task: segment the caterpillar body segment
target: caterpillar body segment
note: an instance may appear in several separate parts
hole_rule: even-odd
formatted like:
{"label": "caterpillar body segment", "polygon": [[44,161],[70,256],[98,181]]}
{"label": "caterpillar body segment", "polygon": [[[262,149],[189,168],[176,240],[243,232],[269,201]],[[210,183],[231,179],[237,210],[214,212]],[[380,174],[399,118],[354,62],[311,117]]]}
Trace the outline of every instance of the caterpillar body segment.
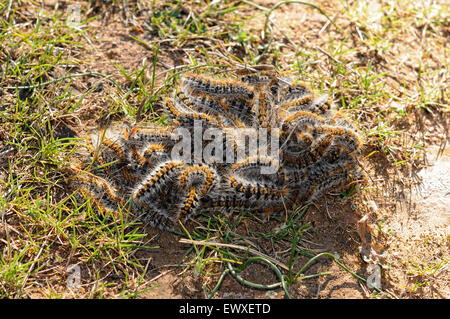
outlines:
{"label": "caterpillar body segment", "polygon": [[182,80],[182,87],[184,92],[188,92],[193,95],[203,93],[213,96],[222,97],[230,97],[237,96],[242,97],[246,99],[252,99],[254,96],[254,89],[250,86],[243,82],[235,80],[219,80],[201,75],[192,73],[189,73],[184,76]]}
{"label": "caterpillar body segment", "polygon": [[204,114],[208,116],[207,120],[218,126],[234,126],[233,116],[229,112],[227,103],[218,98],[212,97],[205,94],[192,95],[188,97],[181,92],[177,92],[176,97],[174,100],[174,104],[181,113],[197,113]]}
{"label": "caterpillar body segment", "polygon": [[264,86],[268,84],[273,80],[273,76],[268,73],[264,73],[262,74],[248,74],[240,77],[239,80],[250,85],[255,87]]}
{"label": "caterpillar body segment", "polygon": [[193,186],[188,193],[188,195],[185,200],[179,211],[179,216],[178,214],[177,219],[181,220],[185,220],[190,217],[190,216],[196,208],[198,205],[199,199],[199,195]]}
{"label": "caterpillar body segment", "polygon": [[76,176],[72,179],[72,183],[82,190],[84,192],[94,198],[100,208],[106,209],[112,211],[117,211],[119,206],[124,206],[126,202],[126,199],[118,195],[117,191],[111,183],[104,179],[99,177],[93,176],[86,176],[80,175]]}
{"label": "caterpillar body segment", "polygon": [[164,186],[167,181],[171,180],[187,165],[180,161],[167,161],[157,166],[149,175],[145,177],[143,181],[133,192],[132,196],[135,201],[137,199],[141,201],[151,198],[151,196],[157,193]]}
{"label": "caterpillar body segment", "polygon": [[219,182],[218,174],[215,170],[204,165],[195,165],[187,168],[183,171],[179,178],[179,183],[183,189],[194,189],[199,196],[204,196],[213,186]]}
{"label": "caterpillar body segment", "polygon": [[318,198],[322,194],[332,189],[339,190],[347,185],[353,178],[353,174],[359,177],[358,171],[353,168],[349,166],[346,168],[334,168],[329,171],[325,173],[319,178],[317,178],[310,189],[308,193],[308,201],[312,201]]}
{"label": "caterpillar body segment", "polygon": [[303,96],[296,99],[289,100],[283,103],[279,106],[280,110],[280,113],[284,116],[288,116],[296,112],[301,111],[308,111],[312,112],[312,106],[314,102],[314,96],[312,95],[305,95],[307,96]]}
{"label": "caterpillar body segment", "polygon": [[188,113],[188,112],[183,111],[176,106],[170,99],[166,99],[166,104],[169,115],[173,122],[178,126],[191,127],[195,125],[195,121],[201,121],[204,125],[221,126],[217,119],[210,116],[204,113],[195,112],[193,111]]}
{"label": "caterpillar body segment", "polygon": [[350,153],[351,153],[360,149],[362,145],[362,141],[358,135],[354,130],[344,127],[324,125],[324,126],[316,128],[313,130],[315,134],[327,134],[333,137],[334,144],[336,144],[346,149]]}
{"label": "caterpillar body segment", "polygon": [[309,133],[317,134],[315,130],[316,127],[321,127],[325,122],[325,118],[308,111],[298,111],[293,114],[288,116],[287,118],[282,121],[281,130],[281,135],[283,139],[289,138],[294,133],[300,131],[305,131]]}
{"label": "caterpillar body segment", "polygon": [[126,141],[126,145],[131,148],[132,147],[140,148],[151,143],[159,143],[164,145],[170,148],[172,148],[175,143],[176,138],[176,134],[173,133],[176,127],[172,126],[165,127],[161,126],[156,126],[154,127],[150,127],[134,128],[131,130],[127,140]]}
{"label": "caterpillar body segment", "polygon": [[146,146],[145,145],[142,155],[138,153],[135,159],[141,167],[150,167],[154,166],[155,162],[157,163],[161,161],[169,159],[169,149],[166,145],[159,143],[152,143]]}
{"label": "caterpillar body segment", "polygon": [[143,220],[152,227],[162,230],[174,229],[175,218],[171,217],[165,209],[155,207],[152,203],[144,202],[137,200],[133,202],[133,211],[135,216]]}
{"label": "caterpillar body segment", "polygon": [[287,150],[283,153],[283,160],[287,163],[296,167],[300,169],[307,167],[321,160],[324,155],[329,149],[333,142],[333,137],[328,135],[324,135],[319,138],[314,144],[307,147],[303,150],[299,152],[292,153]]}
{"label": "caterpillar body segment", "polygon": [[253,68],[253,70],[247,69],[236,72],[240,81],[248,84],[256,88],[261,87],[269,88],[270,87],[278,82],[277,78],[278,74],[272,66],[258,69]]}
{"label": "caterpillar body segment", "polygon": [[193,95],[188,97],[180,91],[181,92],[177,92],[175,101],[180,104],[184,107],[185,111],[198,111],[203,112],[209,114],[227,114],[228,110],[228,106],[221,101],[220,99],[201,93],[197,95]]}
{"label": "caterpillar body segment", "polygon": [[308,95],[312,95],[313,93],[312,89],[305,83],[296,83],[298,84],[293,84],[286,87],[282,90],[281,95],[283,96],[282,103],[285,103],[289,101],[300,99]]}
{"label": "caterpillar body segment", "polygon": [[268,95],[262,89],[258,89],[257,94],[257,98],[253,106],[253,113],[257,114],[258,121],[257,126],[263,128],[268,127],[270,119],[272,109],[271,104],[272,104],[270,99]]}
{"label": "caterpillar body segment", "polygon": [[309,108],[312,113],[318,114],[323,116],[333,110],[333,99],[330,97],[324,96],[322,97],[316,98]]}
{"label": "caterpillar body segment", "polygon": [[242,122],[248,126],[252,126],[255,122],[257,118],[257,114],[255,114],[252,108],[252,104],[253,100],[244,99],[239,97],[231,97],[225,101],[229,110],[230,114],[232,114]]}
{"label": "caterpillar body segment", "polygon": [[112,154],[113,159],[116,160],[116,159],[122,162],[124,162],[126,158],[126,156],[122,146],[119,143],[112,140],[108,138],[104,138],[102,141],[102,145],[104,146],[113,152],[115,154]]}
{"label": "caterpillar body segment", "polygon": [[247,200],[251,198],[253,199],[260,200],[258,199],[271,200],[286,195],[289,189],[285,188],[280,189],[274,188],[269,185],[258,182],[252,182],[240,177],[230,176],[228,180],[231,188],[236,192],[242,194]]}
{"label": "caterpillar body segment", "polygon": [[250,182],[268,185],[267,187],[280,188],[285,182],[284,170],[280,169],[280,160],[267,156],[259,156],[248,157],[244,160],[236,163],[231,166],[230,175],[239,178],[243,178]]}

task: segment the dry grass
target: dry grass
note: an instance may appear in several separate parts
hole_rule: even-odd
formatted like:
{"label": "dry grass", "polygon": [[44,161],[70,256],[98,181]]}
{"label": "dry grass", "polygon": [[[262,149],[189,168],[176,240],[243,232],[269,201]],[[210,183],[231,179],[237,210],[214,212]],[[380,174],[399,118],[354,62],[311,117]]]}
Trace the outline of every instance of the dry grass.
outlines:
{"label": "dry grass", "polygon": [[[449,298],[448,282],[449,240],[448,223],[427,225],[420,211],[420,203],[413,209],[410,198],[417,171],[432,162],[427,150],[434,146],[443,151],[448,140],[449,12],[443,1],[315,1],[313,6],[291,1],[280,3],[276,1],[159,1],[2,1],[0,5],[0,218],[0,296],[8,298],[104,298],[165,297],[203,298],[215,292],[214,297],[250,297],[365,298],[370,297]],[[160,233],[147,227],[124,212],[112,217],[100,214],[91,202],[78,197],[65,182],[71,173],[69,167],[87,129],[117,121],[139,124],[151,121],[165,121],[158,101],[169,94],[181,74],[194,69],[214,73],[225,72],[239,64],[273,64],[280,72],[311,83],[316,90],[327,92],[360,126],[365,140],[362,163],[369,175],[369,184],[358,193],[330,194],[323,203],[264,222],[244,212],[236,216],[199,216],[180,234]],[[366,244],[358,235],[357,221],[366,214],[367,222],[358,228],[370,233],[373,263],[382,267],[382,291],[367,289],[368,265],[359,257],[358,246]],[[80,266],[81,286],[73,289],[67,285],[71,264]],[[71,11],[80,7],[80,23],[71,24]],[[180,238],[214,243],[180,244]]]}

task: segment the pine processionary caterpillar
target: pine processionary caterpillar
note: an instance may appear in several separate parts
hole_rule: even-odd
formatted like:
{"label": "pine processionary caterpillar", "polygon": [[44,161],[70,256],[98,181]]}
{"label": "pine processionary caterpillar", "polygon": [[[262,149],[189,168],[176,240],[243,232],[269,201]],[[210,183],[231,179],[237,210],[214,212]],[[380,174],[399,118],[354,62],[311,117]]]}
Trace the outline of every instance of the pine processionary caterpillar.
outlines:
{"label": "pine processionary caterpillar", "polygon": [[220,126],[216,119],[206,114],[196,112],[186,113],[179,110],[170,99],[166,99],[166,105],[173,120],[176,125],[181,126],[193,126],[195,121],[204,121],[204,123],[210,123],[215,126]]}
{"label": "pine processionary caterpillar", "polygon": [[163,163],[162,163],[153,170],[145,179],[133,192],[133,199],[138,199],[142,201],[149,198],[158,191],[161,186],[165,184],[168,180],[174,177],[179,171],[181,169],[185,167],[184,163],[180,161],[168,161]]}
{"label": "pine processionary caterpillar", "polygon": [[[255,212],[270,213],[288,209],[297,203],[308,203],[330,189],[339,188],[347,181],[357,178],[364,181],[365,175],[358,169],[356,156],[363,143],[357,132],[357,125],[344,116],[343,112],[332,108],[333,101],[325,95],[316,96],[310,87],[303,83],[293,84],[281,78],[273,67],[262,66],[240,68],[236,73],[238,79],[220,79],[188,72],[181,80],[181,86],[172,97],[164,100],[165,109],[171,121],[169,126],[129,127],[125,125],[113,126],[105,130],[100,130],[100,136],[91,138],[92,145],[99,144],[101,151],[96,153],[92,147],[88,146],[91,157],[96,158],[99,165],[93,169],[92,178],[82,177],[77,182],[84,193],[91,196],[99,209],[113,211],[127,204],[127,210],[149,222],[152,226],[164,229],[175,226],[177,221],[189,219],[196,211],[220,209],[230,211],[245,209]],[[180,127],[193,136],[190,141],[191,154],[184,161],[171,159],[172,153],[181,144],[176,144]],[[203,153],[214,157],[213,162],[189,164],[193,159],[192,152],[195,136],[201,136],[203,148],[204,140],[213,141]],[[268,146],[260,140],[261,130],[270,128],[271,143],[276,134],[276,143],[261,153],[261,145]],[[216,136],[226,137],[217,143]],[[198,122],[202,125],[199,131],[195,129]],[[211,127],[215,133],[207,132]]]}
{"label": "pine processionary caterpillar", "polygon": [[117,155],[117,157],[121,160],[119,161],[124,161],[126,157],[125,156],[122,147],[117,143],[107,138],[105,138],[102,140],[102,144],[108,148],[114,151]]}
{"label": "pine processionary caterpillar", "polygon": [[290,100],[293,100],[301,98],[305,96],[305,95],[309,95],[313,94],[312,90],[311,89],[307,84],[303,83],[297,83],[299,84],[294,84],[286,87],[283,89],[281,94],[284,98],[282,102],[286,102]]}
{"label": "pine processionary caterpillar", "polygon": [[117,195],[117,191],[113,189],[113,188],[107,181],[96,176],[92,176],[88,177],[86,176],[78,175],[72,179],[72,182],[79,185],[82,189],[84,191],[90,194],[94,198],[96,199],[96,202],[102,206],[114,211],[117,210],[118,205],[125,206],[125,200],[121,197]]}
{"label": "pine processionary caterpillar", "polygon": [[214,96],[223,97],[228,97],[239,96],[248,99],[252,99],[254,95],[254,91],[252,87],[242,82],[234,80],[220,80],[205,76],[192,73],[189,73],[184,76],[182,80],[182,86],[185,92],[189,92],[191,94],[196,94],[203,93]]}
{"label": "pine processionary caterpillar", "polygon": [[179,178],[179,182],[182,188],[192,188],[196,189],[196,192],[201,196],[205,195],[208,191],[218,179],[217,173],[212,169],[204,165],[195,165],[187,168],[183,171]]}
{"label": "pine processionary caterpillar", "polygon": [[197,207],[198,203],[198,196],[197,192],[193,186],[190,190],[186,199],[180,210],[180,214],[177,219],[182,219],[184,220],[188,218],[193,211]]}
{"label": "pine processionary caterpillar", "polygon": [[287,117],[284,121],[281,127],[282,135],[286,136],[289,132],[289,130],[295,125],[296,130],[300,130],[306,127],[317,127],[325,123],[325,118],[322,117],[308,111],[298,111],[293,114]]}
{"label": "pine processionary caterpillar", "polygon": [[328,135],[324,135],[317,141],[311,146],[307,148],[298,154],[292,154],[288,152],[283,152],[283,158],[286,162],[294,165],[298,168],[302,168],[307,167],[320,160],[325,153],[333,142],[333,137]]}
{"label": "pine processionary caterpillar", "polygon": [[167,154],[169,150],[167,146],[159,143],[153,143],[146,147],[144,152],[142,156],[138,154],[139,156],[135,159],[137,159],[139,164],[143,167],[147,167],[150,163],[150,159],[151,159],[153,155],[160,156],[158,157],[168,156],[168,154]]}
{"label": "pine processionary caterpillar", "polygon": [[258,182],[250,182],[242,178],[237,179],[235,176],[230,176],[228,180],[231,186],[236,192],[244,194],[245,198],[248,199],[252,198],[259,199],[260,197],[264,197],[264,199],[271,199],[282,196],[287,194],[287,189],[276,189]]}
{"label": "pine processionary caterpillar", "polygon": [[352,130],[348,128],[344,127],[326,126],[314,128],[314,132],[317,134],[322,134],[324,133],[333,136],[334,143],[339,145],[347,149],[351,153],[361,148],[362,142],[358,135]]}

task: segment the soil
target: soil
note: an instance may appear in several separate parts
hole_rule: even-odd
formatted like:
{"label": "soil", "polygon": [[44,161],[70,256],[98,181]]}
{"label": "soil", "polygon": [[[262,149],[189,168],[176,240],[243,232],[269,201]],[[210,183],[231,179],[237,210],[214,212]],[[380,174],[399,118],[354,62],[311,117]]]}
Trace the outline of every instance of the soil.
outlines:
{"label": "soil", "polygon": [[[351,197],[343,197],[335,194],[327,195],[316,205],[311,207],[300,222],[314,226],[300,244],[314,249],[333,253],[352,271],[365,278],[371,275],[369,270],[372,264],[380,266],[382,297],[405,298],[450,298],[448,263],[435,272],[426,268],[450,258],[449,218],[450,178],[449,171],[450,149],[438,146],[448,138],[447,119],[411,114],[411,122],[407,130],[412,135],[423,135],[414,117],[420,116],[427,133],[426,159],[420,162],[422,169],[407,167],[400,169],[387,161],[385,155],[378,152],[364,159],[362,164],[368,174],[372,189],[362,191]],[[134,72],[153,59],[153,52],[147,47],[132,39],[131,35],[147,41],[151,40],[150,36],[135,29],[145,20],[145,15],[124,22],[122,12],[110,12],[102,19],[98,18],[88,22],[88,36],[91,41],[79,54],[80,59],[88,58],[80,71],[100,72],[120,82],[124,80],[115,66],[119,65],[129,72]],[[150,260],[147,277],[154,287],[141,295],[142,298],[205,298],[216,284],[223,269],[213,267],[209,271],[217,275],[211,276],[198,275],[192,267],[186,267],[184,256],[190,246],[179,242],[180,236],[148,228],[147,232],[159,249],[137,253],[137,258]],[[375,294],[374,290],[369,288],[328,258],[321,258],[309,269],[307,274],[326,272],[331,274],[300,281],[289,289],[293,298],[368,298]],[[274,12],[272,18],[278,28],[276,35],[283,31],[290,42],[300,44],[308,43],[309,50],[325,45],[331,37],[337,36],[334,31],[318,33],[328,23],[325,17],[317,12],[301,6],[284,6]],[[113,86],[101,79],[87,78],[75,84],[81,92],[98,82],[103,82],[102,90],[87,97],[77,112],[85,127],[95,126],[104,119],[101,105],[108,102],[108,89]],[[284,298],[286,293],[280,288],[268,291],[253,289],[242,285],[231,276],[227,276],[213,298]],[[156,75],[175,66],[189,63],[187,52],[162,45],[159,52]],[[241,274],[245,279],[258,283],[269,284],[277,280],[275,274],[267,267],[261,264],[252,264]],[[337,23],[344,27],[352,22],[339,15],[339,6],[327,1],[317,3],[334,18]],[[404,83],[413,83],[408,67],[403,64],[394,73],[406,81],[389,80],[395,92]],[[356,45],[356,50],[348,58],[363,65],[373,54]],[[280,219],[272,219],[263,223],[249,222],[249,229],[272,229],[280,226]],[[316,72],[330,73],[328,59],[325,54],[317,67]],[[249,31],[260,29],[264,19],[255,19],[249,27]],[[412,42],[407,46],[398,45],[400,50],[414,52],[416,43]],[[391,64],[398,56],[384,56],[386,62],[393,70],[396,64]],[[269,8],[278,1],[254,1]],[[364,156],[371,154],[373,149],[369,147],[362,152]],[[156,88],[164,77],[156,77]],[[309,259],[305,257],[296,263],[301,265]],[[152,69],[148,68],[146,77],[151,78]],[[360,253],[360,249],[368,249],[370,253]],[[290,56],[284,55],[281,59],[280,64]],[[297,21],[285,25],[281,21]],[[248,13],[255,13],[257,9],[251,8]]]}

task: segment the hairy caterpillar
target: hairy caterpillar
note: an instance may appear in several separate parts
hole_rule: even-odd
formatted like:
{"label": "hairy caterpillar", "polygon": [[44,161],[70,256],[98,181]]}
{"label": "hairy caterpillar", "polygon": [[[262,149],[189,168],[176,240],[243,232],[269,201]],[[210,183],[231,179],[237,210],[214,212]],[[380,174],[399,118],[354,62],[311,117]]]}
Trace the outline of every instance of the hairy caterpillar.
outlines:
{"label": "hairy caterpillar", "polygon": [[[310,203],[331,189],[338,189],[350,183],[364,182],[365,177],[357,165],[357,158],[363,142],[357,131],[357,124],[348,119],[342,111],[336,111],[331,96],[317,96],[309,86],[303,83],[291,84],[288,79],[281,79],[273,67],[269,66],[243,67],[226,80],[189,72],[182,77],[180,86],[171,98],[163,99],[164,109],[170,120],[170,125],[166,126],[153,124],[147,127],[112,126],[105,130],[101,130],[98,137],[92,136],[91,162],[97,161],[98,167],[86,162],[85,170],[92,169],[92,177],[75,179],[72,183],[94,198],[100,209],[114,210],[124,207],[153,226],[161,229],[174,228],[179,220],[189,220],[197,211],[233,211],[242,209],[267,214],[283,211],[297,205]],[[190,138],[185,142],[190,151],[185,158],[173,157],[185,153],[179,138],[179,129]],[[270,137],[270,143],[264,141],[260,136]]]}

